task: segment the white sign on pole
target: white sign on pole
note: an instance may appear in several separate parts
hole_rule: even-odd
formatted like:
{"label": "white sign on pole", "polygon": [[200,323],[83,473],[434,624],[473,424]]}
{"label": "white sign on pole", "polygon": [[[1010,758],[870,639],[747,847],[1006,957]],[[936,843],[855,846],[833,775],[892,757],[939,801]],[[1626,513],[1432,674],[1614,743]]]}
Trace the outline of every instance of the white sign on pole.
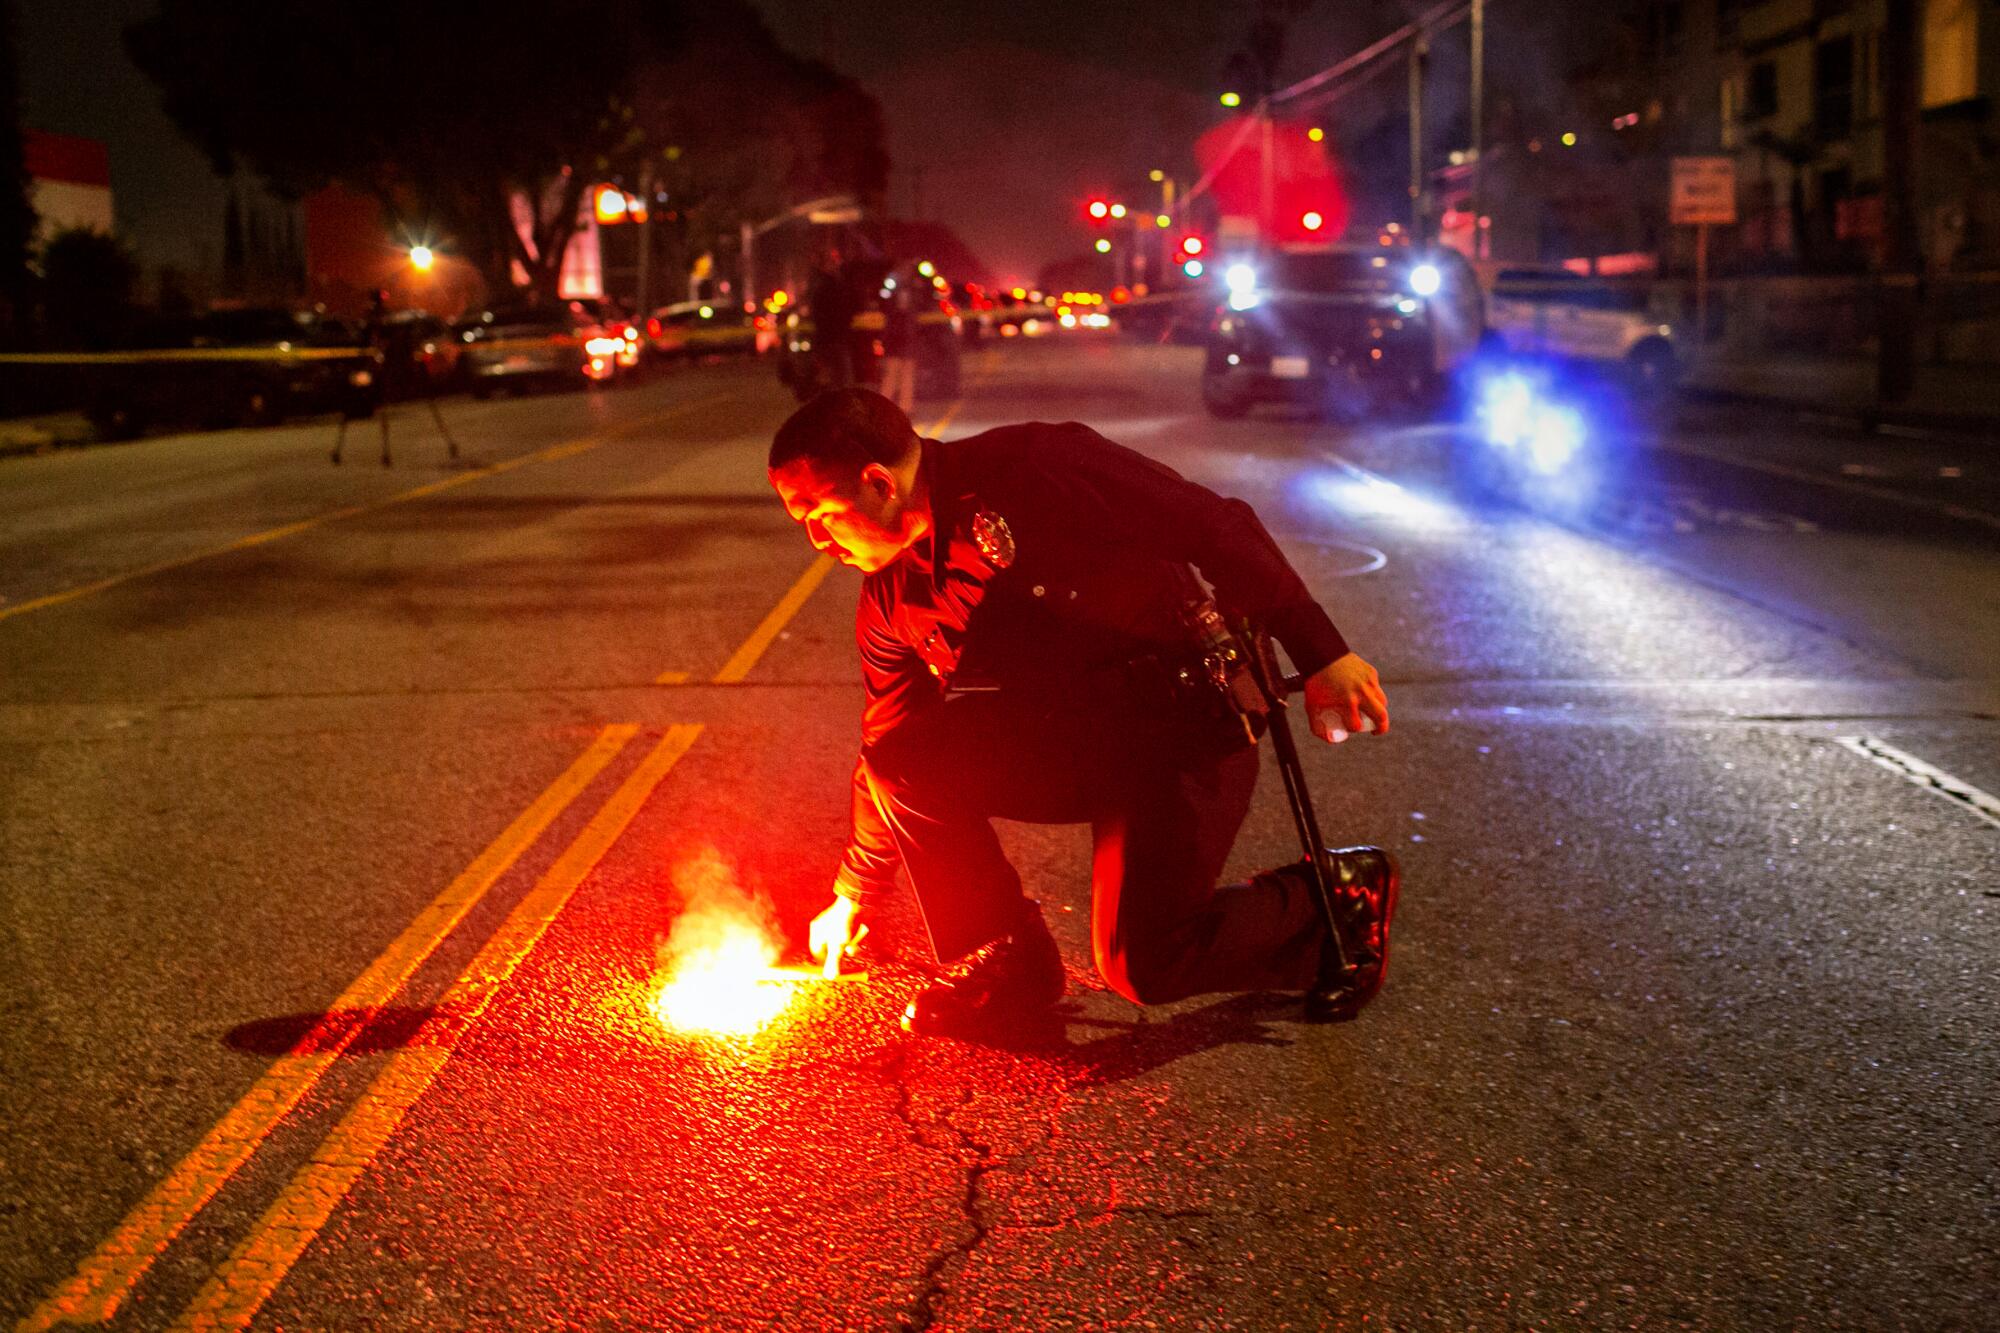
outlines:
{"label": "white sign on pole", "polygon": [[1737,221],[1735,163],[1733,158],[1725,156],[1673,157],[1670,190],[1670,222],[1675,225],[1732,224]]}

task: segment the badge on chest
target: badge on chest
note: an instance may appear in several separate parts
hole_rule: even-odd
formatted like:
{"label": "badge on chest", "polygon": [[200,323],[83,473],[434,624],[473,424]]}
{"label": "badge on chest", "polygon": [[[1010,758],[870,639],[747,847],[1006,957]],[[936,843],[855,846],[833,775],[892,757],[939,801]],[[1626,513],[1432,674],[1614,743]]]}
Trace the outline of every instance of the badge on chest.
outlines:
{"label": "badge on chest", "polygon": [[995,571],[1004,570],[1013,564],[1016,557],[1015,539],[1005,517],[990,509],[981,509],[974,514],[971,521],[971,536],[974,544],[984,559]]}

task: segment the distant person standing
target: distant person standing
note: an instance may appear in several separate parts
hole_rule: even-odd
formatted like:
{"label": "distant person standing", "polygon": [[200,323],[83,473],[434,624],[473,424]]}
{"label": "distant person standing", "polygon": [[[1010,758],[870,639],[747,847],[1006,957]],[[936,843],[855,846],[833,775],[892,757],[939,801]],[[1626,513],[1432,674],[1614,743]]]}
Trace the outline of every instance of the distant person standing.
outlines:
{"label": "distant person standing", "polygon": [[814,329],[813,345],[823,387],[833,389],[852,388],[855,382],[852,342],[852,326],[856,311],[856,303],[850,282],[843,270],[841,254],[837,248],[830,247],[824,252],[808,289],[807,302]]}
{"label": "distant person standing", "polygon": [[910,272],[892,272],[885,280],[882,394],[893,402],[907,415],[913,410],[915,399],[915,345],[917,334],[917,319]]}

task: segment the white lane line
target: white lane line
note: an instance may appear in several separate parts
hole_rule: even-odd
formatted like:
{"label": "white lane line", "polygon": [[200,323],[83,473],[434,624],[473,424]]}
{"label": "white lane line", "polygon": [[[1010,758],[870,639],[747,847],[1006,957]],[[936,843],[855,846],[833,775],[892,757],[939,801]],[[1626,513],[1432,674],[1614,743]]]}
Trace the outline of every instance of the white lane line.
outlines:
{"label": "white lane line", "polygon": [[2000,827],[2000,799],[1876,738],[1867,736],[1842,736],[1836,738],[1840,744],[1941,797],[1953,802],[1975,817],[1995,827]]}

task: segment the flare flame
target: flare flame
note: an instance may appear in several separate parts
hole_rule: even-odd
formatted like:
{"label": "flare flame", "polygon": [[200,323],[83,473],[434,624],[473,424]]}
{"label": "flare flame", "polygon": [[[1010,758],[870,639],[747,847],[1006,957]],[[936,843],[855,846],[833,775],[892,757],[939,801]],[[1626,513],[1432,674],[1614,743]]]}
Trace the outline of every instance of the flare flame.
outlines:
{"label": "flare flame", "polygon": [[771,969],[779,950],[758,925],[751,921],[717,922],[715,939],[676,959],[652,1006],[656,1017],[669,1028],[731,1036],[752,1036],[780,1015],[792,1003],[793,986],[773,982]]}
{"label": "flare flame", "polygon": [[777,982],[772,971],[781,949],[769,902],[741,886],[734,869],[714,848],[705,848],[675,867],[672,877],[683,906],[661,951],[662,981],[651,1004],[655,1018],[671,1030],[734,1037],[753,1036],[782,1014],[792,1001],[795,987]]}

